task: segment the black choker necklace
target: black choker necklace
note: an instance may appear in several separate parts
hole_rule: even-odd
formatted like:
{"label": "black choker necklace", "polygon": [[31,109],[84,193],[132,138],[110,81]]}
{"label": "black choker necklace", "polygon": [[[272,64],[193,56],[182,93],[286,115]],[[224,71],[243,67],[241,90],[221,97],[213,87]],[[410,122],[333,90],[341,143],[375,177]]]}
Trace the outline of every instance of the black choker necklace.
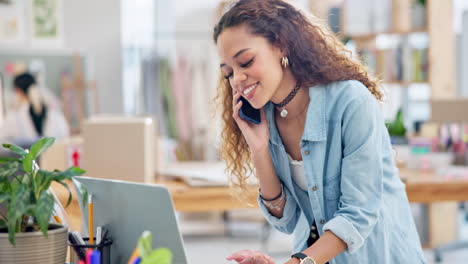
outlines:
{"label": "black choker necklace", "polygon": [[288,114],[288,112],[285,108],[286,105],[292,100],[299,90],[301,86],[301,82],[298,81],[296,84],[295,88],[293,89],[283,101],[278,104],[273,103],[275,107],[282,108],[282,109],[280,113],[281,117],[285,118]]}

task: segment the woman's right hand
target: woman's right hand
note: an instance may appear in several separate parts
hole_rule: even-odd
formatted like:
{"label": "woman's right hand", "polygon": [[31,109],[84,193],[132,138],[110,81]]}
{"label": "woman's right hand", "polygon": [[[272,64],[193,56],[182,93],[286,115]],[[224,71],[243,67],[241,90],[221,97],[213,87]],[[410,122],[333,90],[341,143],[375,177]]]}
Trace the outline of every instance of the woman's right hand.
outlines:
{"label": "woman's right hand", "polygon": [[264,109],[260,109],[261,115],[261,120],[262,120],[260,124],[254,124],[247,121],[243,119],[239,116],[239,111],[241,107],[243,102],[239,100],[241,94],[234,90],[233,101],[232,103],[233,107],[233,117],[239,127],[245,138],[252,152],[254,153],[262,151],[268,148],[269,138],[270,137],[268,123],[266,119],[266,115]]}
{"label": "woman's right hand", "polygon": [[269,256],[259,251],[246,250],[242,250],[234,253],[227,257],[226,259],[230,261],[234,261],[238,263],[239,264],[274,264],[274,260]]}

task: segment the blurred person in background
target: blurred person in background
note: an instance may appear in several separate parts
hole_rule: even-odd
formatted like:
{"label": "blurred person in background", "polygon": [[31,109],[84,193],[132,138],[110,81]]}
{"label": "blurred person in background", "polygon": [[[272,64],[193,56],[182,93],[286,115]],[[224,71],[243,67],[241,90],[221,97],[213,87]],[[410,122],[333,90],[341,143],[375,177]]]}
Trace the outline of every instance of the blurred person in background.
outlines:
{"label": "blurred person in background", "polygon": [[42,95],[37,84],[35,77],[31,74],[27,72],[17,75],[14,79],[13,83],[16,101],[12,105],[10,109],[6,109],[6,115],[0,127],[0,142],[3,143],[7,142],[17,144],[23,146],[28,146],[41,137],[54,137],[58,139],[69,137],[69,126],[63,114],[59,109],[50,107]]}
{"label": "blurred person in background", "polygon": [[62,107],[62,103],[60,99],[56,95],[52,93],[49,87],[47,87],[46,78],[47,74],[46,73],[47,68],[45,62],[39,59],[34,59],[29,63],[28,72],[33,75],[36,81],[36,85],[38,86],[41,95],[44,101],[46,101],[49,108],[56,109],[60,110]]}

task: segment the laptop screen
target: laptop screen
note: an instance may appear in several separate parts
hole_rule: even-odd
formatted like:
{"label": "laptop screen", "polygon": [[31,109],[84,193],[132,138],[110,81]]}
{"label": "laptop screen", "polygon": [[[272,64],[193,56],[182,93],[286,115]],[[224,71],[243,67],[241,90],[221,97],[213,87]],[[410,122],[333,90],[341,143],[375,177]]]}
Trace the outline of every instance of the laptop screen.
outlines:
{"label": "laptop screen", "polygon": [[74,184],[78,194],[78,199],[83,215],[83,224],[82,233],[87,235],[88,231],[87,224],[87,210],[83,210],[82,197],[80,184],[93,196],[94,218],[94,228],[101,226],[109,230],[109,237],[113,240],[113,244],[111,248],[111,263],[127,263],[142,233],[147,230],[152,232],[153,238],[153,248],[167,247],[172,253],[173,257],[173,263],[182,264],[187,263],[185,252],[183,247],[183,243],[170,194],[166,187],[159,185],[138,183],[115,180],[100,179],[85,177],[74,177]]}

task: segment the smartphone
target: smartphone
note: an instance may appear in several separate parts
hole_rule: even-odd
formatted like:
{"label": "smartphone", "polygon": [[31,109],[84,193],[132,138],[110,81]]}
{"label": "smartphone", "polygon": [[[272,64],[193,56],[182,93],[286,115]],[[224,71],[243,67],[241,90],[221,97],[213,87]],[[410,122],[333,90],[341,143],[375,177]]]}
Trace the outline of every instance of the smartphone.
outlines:
{"label": "smartphone", "polygon": [[243,119],[252,123],[256,124],[260,124],[261,122],[261,115],[260,110],[254,108],[245,98],[241,96],[239,99],[240,102],[240,99],[243,103],[239,111],[239,116]]}

